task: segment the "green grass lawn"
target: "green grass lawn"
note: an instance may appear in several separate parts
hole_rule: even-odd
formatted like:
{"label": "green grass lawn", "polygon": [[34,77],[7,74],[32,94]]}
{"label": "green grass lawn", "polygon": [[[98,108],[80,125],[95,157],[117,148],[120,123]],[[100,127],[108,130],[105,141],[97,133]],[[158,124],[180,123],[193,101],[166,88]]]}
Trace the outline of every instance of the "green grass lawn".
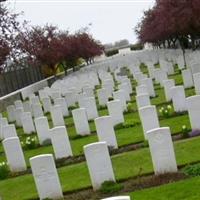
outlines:
{"label": "green grass lawn", "polygon": [[[124,129],[115,130],[118,143],[119,146],[122,146],[136,143],[144,141],[143,132],[141,125],[133,127]],[[184,116],[179,116],[163,120],[160,121],[160,126],[163,127],[170,127],[172,134],[180,133],[182,129],[182,125],[187,125],[187,127],[191,127],[190,126],[189,120],[187,115],[182,115]],[[72,150],[74,155],[79,155],[83,154],[83,146],[98,141],[98,138],[96,134],[92,134],[91,136],[79,138],[74,140],[70,140],[71,146],[72,146]],[[27,162],[28,166],[29,164],[29,158],[40,154],[47,153],[53,153],[53,149],[51,145],[49,146],[41,147],[36,149],[24,151],[25,158]],[[133,114],[127,115],[127,121],[131,121],[134,116],[138,118],[137,112]],[[0,162],[6,160],[6,159],[3,153],[0,157]]]}
{"label": "green grass lawn", "polygon": [[200,177],[194,177],[189,179],[173,183],[160,186],[152,188],[142,190],[134,192],[130,194],[132,200],[199,200],[200,198]]}
{"label": "green grass lawn", "polygon": [[[124,153],[112,156],[112,161],[115,175],[117,180],[122,180],[137,176],[138,173],[143,174],[152,173],[153,171],[149,149],[148,148],[144,148],[138,150]],[[32,175],[25,175],[14,178],[7,179],[0,182],[0,195],[5,199],[11,199],[15,196],[15,199],[19,199],[32,198],[37,196],[37,195]],[[71,191],[85,188],[91,185],[86,163],[82,161],[82,163],[72,165],[59,168],[58,171],[62,185],[63,191]],[[199,145],[200,141],[200,137],[195,138],[177,142],[175,144],[175,151],[178,165],[181,165],[195,162],[200,161],[200,150]],[[12,193],[10,192],[12,188]]]}

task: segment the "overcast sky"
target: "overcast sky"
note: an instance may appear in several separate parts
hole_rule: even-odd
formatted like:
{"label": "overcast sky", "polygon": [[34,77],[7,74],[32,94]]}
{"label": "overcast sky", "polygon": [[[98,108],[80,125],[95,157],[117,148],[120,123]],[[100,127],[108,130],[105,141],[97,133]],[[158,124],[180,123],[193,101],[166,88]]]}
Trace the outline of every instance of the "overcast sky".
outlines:
{"label": "overcast sky", "polygon": [[43,25],[47,23],[57,25],[61,29],[67,29],[72,32],[86,26],[90,24],[90,31],[96,39],[100,40],[103,43],[107,43],[114,42],[121,39],[128,39],[131,43],[136,42],[136,36],[133,29],[142,16],[143,11],[149,8],[154,4],[154,0],[126,0],[122,1],[118,0],[77,0],[8,0],[10,8],[16,12],[24,11],[24,14],[23,18],[31,22],[31,24],[38,25]]}

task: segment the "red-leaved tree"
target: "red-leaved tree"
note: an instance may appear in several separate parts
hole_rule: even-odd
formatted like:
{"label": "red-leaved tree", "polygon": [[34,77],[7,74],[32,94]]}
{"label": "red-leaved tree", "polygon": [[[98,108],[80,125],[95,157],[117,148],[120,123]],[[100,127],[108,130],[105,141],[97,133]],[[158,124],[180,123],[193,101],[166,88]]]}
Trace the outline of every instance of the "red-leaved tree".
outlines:
{"label": "red-leaved tree", "polygon": [[199,39],[200,33],[200,1],[196,0],[157,0],[155,6],[151,9],[145,12],[143,17],[141,21],[136,28],[136,32],[140,41],[144,43],[146,42],[150,42],[159,46],[162,44],[165,48],[166,44],[169,47],[175,46],[177,40],[180,42],[181,47],[185,47],[187,42],[191,41],[191,44],[194,45],[196,39]]}
{"label": "red-leaved tree", "polygon": [[38,63],[42,66],[48,67],[51,71],[52,70],[54,74],[56,70],[56,64],[57,64],[62,61],[63,58],[62,45],[58,36],[59,36],[57,27],[49,25],[46,25],[42,27],[38,26],[33,27],[29,27],[22,33],[18,36],[19,45],[23,53],[33,62]]}
{"label": "red-leaved tree", "polygon": [[5,5],[1,4],[0,5],[0,61],[1,71],[6,67],[5,63],[7,59],[11,60],[13,62],[18,62],[19,56],[20,58],[20,52],[18,46],[18,42],[16,38],[23,28],[25,22],[21,24],[18,22],[17,18],[19,15],[20,14],[15,14],[9,11],[9,10]]}

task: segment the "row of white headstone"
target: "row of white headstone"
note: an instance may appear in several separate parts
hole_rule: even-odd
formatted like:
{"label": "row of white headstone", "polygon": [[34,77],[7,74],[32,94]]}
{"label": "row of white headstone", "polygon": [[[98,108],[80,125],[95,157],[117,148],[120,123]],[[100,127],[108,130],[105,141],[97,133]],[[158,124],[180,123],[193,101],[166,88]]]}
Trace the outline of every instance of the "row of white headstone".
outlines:
{"label": "row of white headstone", "polygon": [[[40,144],[43,144],[46,140],[50,140],[53,146],[54,151],[56,159],[72,156],[72,152],[68,136],[67,131],[64,125],[64,121],[60,110],[60,106],[53,106],[51,112],[55,128],[49,129],[47,117],[39,117],[34,119],[36,129]],[[98,137],[99,137],[99,141],[106,141],[110,147],[116,148],[118,147],[113,126],[116,124],[124,122],[124,119],[122,109],[120,109],[121,105],[119,100],[115,100],[107,103],[110,116],[99,117],[95,119],[95,123]],[[22,171],[26,169],[25,159],[20,144],[14,124],[3,126],[3,136],[1,137],[5,140],[2,141],[6,155],[11,171],[15,172],[18,171]],[[78,133],[82,135],[89,134],[90,130],[88,122],[88,116],[86,110],[87,106],[83,105],[86,108],[82,108],[73,110],[72,113],[74,119],[75,127]],[[30,112],[25,112],[22,114],[27,115],[23,121],[25,122],[27,126],[34,126]],[[92,110],[90,106],[92,100],[96,108],[95,98],[91,97],[84,100],[88,105],[88,110]],[[22,102],[16,100],[15,105],[16,108],[22,108]],[[16,161],[17,158],[21,158],[19,159]]]}
{"label": "row of white headstone", "polygon": [[[30,158],[30,162],[32,171],[40,199],[49,198],[60,198],[63,196],[61,187],[54,161],[53,156],[49,154],[50,155],[43,155],[37,156]],[[169,172],[177,172],[177,166],[173,147],[173,143],[171,138],[171,134],[169,128],[157,128],[147,132],[150,150],[152,158],[155,174],[159,174]],[[92,185],[94,190],[98,190],[105,181],[111,181],[116,182],[115,176],[113,170],[112,164],[108,150],[108,146],[106,142],[98,142],[84,146],[84,152],[86,159]]]}
{"label": "row of white headstone", "polygon": [[155,79],[156,83],[159,83],[162,88],[165,82],[163,81],[168,80],[168,74],[173,74],[174,72],[173,66],[165,62],[160,62],[161,68],[159,69],[155,69],[154,65],[149,65],[148,68],[150,78],[145,77],[145,76],[142,72],[138,72],[134,75],[138,85],[136,88],[136,101],[138,109],[140,119],[143,130],[145,140],[148,140],[150,150],[153,164],[155,174],[160,174],[168,172],[177,172],[177,166],[170,129],[167,127],[160,127],[159,121],[157,113],[156,106],[152,105],[151,106],[150,97],[155,97],[155,92],[153,84],[152,79]]}
{"label": "row of white headstone", "polygon": [[[95,99],[91,97],[89,98],[84,98],[85,104],[81,106],[83,107],[81,108],[72,110],[72,114],[77,134],[81,135],[85,135],[90,134],[90,130],[88,121],[89,119],[88,115],[93,117],[91,118],[95,119],[98,118],[98,114],[96,106]],[[27,130],[36,129],[38,136],[40,144],[42,144],[45,140],[49,139],[49,133],[48,135],[49,127],[47,117],[43,116],[34,119],[34,123],[33,121],[30,112],[23,112],[21,118],[23,125],[24,130],[27,134]],[[124,122],[123,111],[120,100],[115,100],[107,103],[107,105],[110,117],[113,125]],[[1,122],[2,130],[0,130],[1,136],[0,138],[3,139],[10,137],[16,136],[16,134],[15,125],[13,124],[8,125],[6,118],[1,118]],[[51,110],[51,116],[53,120],[53,123],[54,127],[59,126],[64,126],[65,122],[61,112],[61,107],[59,106],[53,106]],[[33,132],[31,131],[30,131],[29,134]]]}
{"label": "row of white headstone", "polygon": [[[117,148],[117,144],[116,139],[114,132],[113,124],[116,124],[124,121],[122,112],[119,112],[119,100],[107,103],[113,106],[108,107],[109,112],[110,116],[101,117],[96,119],[95,120],[99,141],[107,141],[108,145],[112,147]],[[53,133],[51,138],[49,132],[49,127],[48,122],[46,118],[42,117],[43,118],[36,118],[35,122],[41,145],[45,140],[49,139],[53,141],[58,140],[58,142],[52,142],[54,147],[54,151],[57,152],[56,143],[59,143],[59,141],[67,141],[67,147],[64,146],[63,149],[71,149],[68,137],[66,139],[64,135],[68,135],[63,133],[61,139],[53,139]],[[140,115],[143,127],[145,137],[147,139],[146,134],[148,130],[159,127],[159,123],[157,117],[151,117],[156,115],[156,109],[152,107],[147,107],[149,108],[139,110]],[[78,109],[74,110],[73,116],[77,114],[77,123],[75,122],[75,126],[80,128],[79,129],[83,128],[83,124],[79,122],[85,121],[84,131],[89,131],[89,127],[86,114],[83,109]],[[138,108],[149,106],[150,104],[149,96],[147,95],[147,91],[142,90],[141,94],[138,92],[140,95],[136,97],[138,106]],[[6,136],[6,138],[11,137],[17,137],[16,131],[14,125],[8,125],[3,128]],[[197,110],[193,107],[194,103],[187,102],[191,109],[189,113],[192,126],[194,129],[199,127],[196,118],[191,110]],[[56,158],[68,157],[68,156],[72,155],[71,150],[69,152],[58,155],[55,152]],[[194,102],[197,97],[189,97],[188,99]],[[55,129],[55,128],[50,132],[59,132],[59,128]],[[56,109],[55,113],[57,114],[59,113]],[[66,133],[66,130],[60,132]],[[108,128],[105,131],[105,127],[110,127]],[[79,116],[83,116],[82,120]],[[54,117],[57,119],[60,117]],[[65,123],[57,125],[62,125]],[[149,120],[149,116],[151,120]]]}
{"label": "row of white headstone", "polygon": [[[155,96],[154,88],[152,86],[152,79],[136,73],[135,77],[140,85],[136,88],[137,94],[137,103],[145,137],[149,142],[150,149],[153,162],[154,170],[156,174],[168,172],[173,172],[177,171],[177,168],[173,145],[169,128],[160,128],[155,106],[150,106],[149,96]],[[94,117],[98,135],[101,141],[107,141],[87,145],[84,147],[84,151],[90,174],[92,184],[94,189],[98,189],[104,181],[109,180],[115,181],[115,179],[108,150],[108,145],[115,147],[117,146],[113,126],[113,118],[117,116],[116,111],[120,106],[120,100],[116,100],[107,104],[116,105],[111,107],[110,116],[106,116],[98,118]],[[41,155],[30,159],[31,166],[38,191],[40,198],[55,198],[62,196],[62,192],[54,162],[52,155]],[[52,143],[56,157],[59,158],[64,155],[68,156],[72,155],[70,144],[66,145],[67,137],[66,129],[62,125],[64,124],[58,124],[59,127],[52,128]],[[15,163],[15,169],[26,170],[26,165],[24,159],[22,150],[20,148],[20,143],[18,137],[10,137],[3,141],[4,148],[7,149],[6,155],[8,155],[14,152],[20,152],[21,156],[16,155],[17,160],[12,159],[8,159],[12,156],[7,156],[8,163]],[[188,107],[190,119],[192,119],[193,124],[197,124],[198,120],[197,117],[199,114],[197,107],[200,100],[200,96],[188,97]],[[96,106],[94,97],[88,97],[90,98],[82,102],[85,108],[81,108],[79,112],[85,113],[83,118],[88,115],[85,110]],[[157,81],[165,88],[165,82],[168,82],[167,77],[162,71],[159,73],[154,71],[155,77],[157,77]],[[178,100],[183,92],[175,90],[178,97],[176,99]],[[76,115],[80,117],[80,114],[75,110],[72,111],[73,116]],[[106,95],[110,95],[108,93],[110,86],[104,90]],[[109,136],[113,136],[115,137],[110,137],[104,132],[109,131]],[[109,126],[109,130],[104,128]],[[176,110],[180,112],[185,110]],[[56,120],[59,119],[55,115]],[[173,94],[173,91],[168,93]],[[126,89],[128,85],[126,82]],[[57,110],[54,112],[57,114]],[[77,114],[73,114],[74,111]],[[176,104],[180,105],[179,102]],[[77,121],[79,122],[80,118]]]}
{"label": "row of white headstone", "polygon": [[[169,128],[159,128],[159,122],[155,106],[150,106],[149,94],[147,88],[138,86],[137,91],[137,104],[139,109],[139,113],[144,131],[145,137],[148,140],[153,163],[155,173],[157,174],[169,172],[177,172],[177,167],[176,160],[170,130]],[[115,178],[110,157],[109,154],[107,144],[106,142],[99,142],[84,146],[84,151],[87,163],[89,170],[91,180],[94,190],[98,189],[105,180],[110,180],[115,182]],[[171,89],[171,86],[167,87],[165,83],[170,85],[171,82],[167,80],[167,76],[162,72],[155,71],[155,78],[157,77],[156,81],[158,81],[163,87],[168,89],[167,94],[171,95],[173,101],[174,107],[179,109],[174,109],[178,112],[188,110],[191,122],[191,124],[197,124],[198,120],[199,112],[198,106],[200,102],[200,96],[195,96],[187,98],[187,109],[181,109],[180,98],[185,99],[183,86],[178,86],[176,87],[172,84],[175,88]],[[40,174],[34,177],[37,185],[39,194],[44,196],[51,193],[48,188],[44,188],[42,184],[39,186],[40,181],[36,180],[38,176],[41,178]],[[62,196],[61,187],[57,180],[58,185],[58,189],[60,197]],[[173,70],[169,65],[167,73],[172,74]],[[47,178],[46,173],[43,178]],[[37,162],[38,157],[34,158]],[[55,171],[54,175],[58,178]],[[122,198],[123,199],[129,199],[128,197]],[[51,155],[51,159],[53,163],[53,159]],[[41,163],[41,160],[38,162]],[[53,192],[56,194],[56,191]],[[138,82],[140,81],[138,78]]]}

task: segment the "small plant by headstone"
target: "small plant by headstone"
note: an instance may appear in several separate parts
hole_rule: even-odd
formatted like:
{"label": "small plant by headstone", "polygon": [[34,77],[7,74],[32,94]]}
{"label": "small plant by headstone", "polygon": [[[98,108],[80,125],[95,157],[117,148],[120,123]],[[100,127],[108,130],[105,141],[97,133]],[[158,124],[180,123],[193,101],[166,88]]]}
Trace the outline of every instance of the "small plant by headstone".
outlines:
{"label": "small plant by headstone", "polygon": [[182,169],[184,170],[182,170],[184,174],[191,176],[200,176],[200,164],[197,164],[193,165],[189,165],[184,168]]}
{"label": "small plant by headstone", "polygon": [[30,136],[26,138],[25,142],[21,142],[23,148],[24,147],[26,149],[34,149],[38,147],[38,141],[36,136],[32,137]]}
{"label": "small plant by headstone", "polygon": [[189,136],[189,131],[186,125],[184,125],[183,124],[182,129],[183,138],[188,138]]}
{"label": "small plant by headstone", "polygon": [[161,107],[159,110],[159,114],[160,113],[162,117],[168,118],[168,117],[172,116],[173,112],[172,107],[173,106],[169,105],[165,107]]}
{"label": "small plant by headstone", "polygon": [[106,106],[99,105],[98,108],[98,110],[102,110],[106,109]]}
{"label": "small plant by headstone", "polygon": [[110,193],[114,193],[119,191],[123,189],[123,185],[122,185],[118,183],[116,183],[112,181],[106,181],[101,185],[100,192],[105,194]]}
{"label": "small plant by headstone", "polygon": [[8,166],[6,162],[1,162],[0,165],[0,180],[2,180],[8,177],[8,176],[10,172]]}

